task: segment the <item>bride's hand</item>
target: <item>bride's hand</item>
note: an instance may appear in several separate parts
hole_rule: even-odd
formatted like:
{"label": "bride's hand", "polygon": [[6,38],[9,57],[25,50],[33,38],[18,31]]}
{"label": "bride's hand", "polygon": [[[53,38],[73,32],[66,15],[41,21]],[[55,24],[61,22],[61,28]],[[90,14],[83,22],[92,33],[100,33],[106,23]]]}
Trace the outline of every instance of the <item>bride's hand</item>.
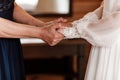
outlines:
{"label": "bride's hand", "polygon": [[59,26],[66,28],[72,27],[72,23],[70,22],[63,22],[58,24],[61,25]]}
{"label": "bride's hand", "polygon": [[72,23],[70,22],[61,22],[63,23],[59,23],[59,27],[60,27],[58,30],[58,32],[62,32],[64,29],[71,28],[72,27]]}
{"label": "bride's hand", "polygon": [[73,27],[72,23],[64,23],[60,24],[62,27],[60,27],[57,31],[64,35],[64,39],[71,38],[76,38],[74,37],[78,38],[80,37],[80,36],[77,30],[76,31],[76,27]]}

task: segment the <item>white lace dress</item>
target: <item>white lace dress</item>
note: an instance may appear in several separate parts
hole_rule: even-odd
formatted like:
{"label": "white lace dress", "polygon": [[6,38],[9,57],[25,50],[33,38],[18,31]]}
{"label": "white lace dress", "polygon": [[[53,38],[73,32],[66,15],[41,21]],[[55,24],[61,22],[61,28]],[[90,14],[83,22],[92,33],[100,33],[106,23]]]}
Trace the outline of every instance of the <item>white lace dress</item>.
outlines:
{"label": "white lace dress", "polygon": [[120,80],[120,0],[104,0],[102,5],[97,9],[96,10],[85,15],[84,17],[79,20],[77,20],[72,23],[73,25],[73,27],[64,29],[62,32],[65,36],[66,39],[80,38],[84,38],[85,39],[93,45],[91,51],[89,58],[88,64],[85,77],[85,80]]}

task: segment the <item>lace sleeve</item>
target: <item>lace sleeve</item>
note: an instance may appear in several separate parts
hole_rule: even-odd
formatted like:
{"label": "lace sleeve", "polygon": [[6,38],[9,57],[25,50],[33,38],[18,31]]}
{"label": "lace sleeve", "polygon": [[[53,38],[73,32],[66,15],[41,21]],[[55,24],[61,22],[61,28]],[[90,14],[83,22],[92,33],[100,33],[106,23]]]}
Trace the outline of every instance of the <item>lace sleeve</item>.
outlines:
{"label": "lace sleeve", "polygon": [[89,23],[93,22],[97,22],[98,21],[98,17],[97,16],[94,12],[91,12],[86,15],[81,19],[77,20],[73,22],[72,23],[72,27],[66,28],[62,31],[63,35],[64,33],[65,39],[80,38],[82,35],[85,28],[86,30],[86,26],[87,27]]}
{"label": "lace sleeve", "polygon": [[[112,13],[106,17],[103,18],[99,20],[98,19],[96,16],[97,15],[90,14],[79,20],[73,22],[73,27],[69,28],[67,28],[64,30],[64,34],[67,39],[72,38],[81,38],[85,39],[94,46],[108,46],[106,47],[116,44],[116,42],[120,40],[120,35],[119,37],[120,31],[120,12],[114,12]],[[69,34],[67,33],[68,31],[69,33]],[[93,18],[88,18],[91,17]]]}

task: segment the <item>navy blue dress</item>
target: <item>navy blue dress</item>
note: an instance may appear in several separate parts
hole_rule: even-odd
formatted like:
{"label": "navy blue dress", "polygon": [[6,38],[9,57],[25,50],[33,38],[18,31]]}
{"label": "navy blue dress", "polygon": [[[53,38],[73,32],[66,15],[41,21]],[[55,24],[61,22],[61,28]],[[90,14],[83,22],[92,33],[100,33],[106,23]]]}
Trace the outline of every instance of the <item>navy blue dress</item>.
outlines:
{"label": "navy blue dress", "polygon": [[[0,38],[0,80],[25,80],[24,70],[23,63],[23,58],[22,54],[20,41],[19,39],[5,38]],[[13,14],[14,4],[14,0],[2,0],[2,1],[0,0],[0,17],[10,20],[14,21],[13,20]]]}

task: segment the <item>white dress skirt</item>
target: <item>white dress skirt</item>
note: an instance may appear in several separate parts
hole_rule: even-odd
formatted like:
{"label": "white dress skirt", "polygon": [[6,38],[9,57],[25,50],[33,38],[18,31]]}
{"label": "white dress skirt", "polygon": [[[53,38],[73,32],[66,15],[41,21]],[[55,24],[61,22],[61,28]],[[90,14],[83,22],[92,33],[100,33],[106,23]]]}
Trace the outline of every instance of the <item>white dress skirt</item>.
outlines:
{"label": "white dress skirt", "polygon": [[118,43],[119,44],[117,44],[113,46],[108,48],[109,47],[92,47],[91,53],[89,57],[88,64],[86,72],[85,80],[120,80],[120,39]]}
{"label": "white dress skirt", "polygon": [[90,12],[87,14],[82,18],[73,22],[73,26],[70,28],[66,28],[61,31],[65,36],[66,39],[81,38],[85,39],[90,43],[92,44],[92,48],[90,54],[87,67],[85,78],[84,80],[120,80],[120,0],[104,0],[102,4],[99,8],[92,12]]}

